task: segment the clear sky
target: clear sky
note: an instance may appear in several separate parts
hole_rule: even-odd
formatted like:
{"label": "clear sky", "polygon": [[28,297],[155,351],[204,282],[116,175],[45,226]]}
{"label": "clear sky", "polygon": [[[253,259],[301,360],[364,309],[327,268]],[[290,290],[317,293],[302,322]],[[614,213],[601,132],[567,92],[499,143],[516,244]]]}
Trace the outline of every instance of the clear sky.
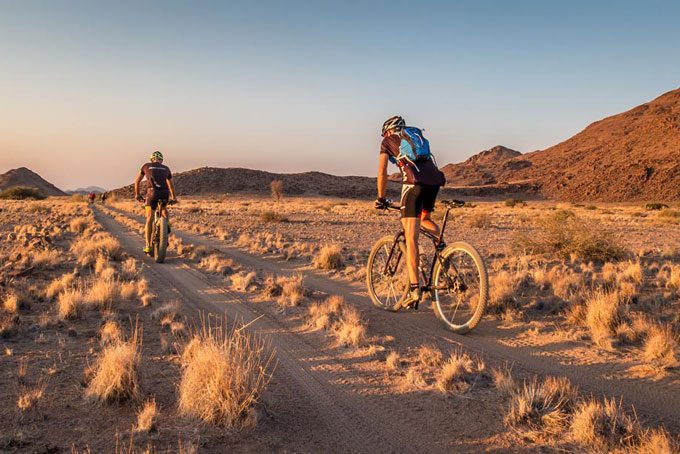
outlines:
{"label": "clear sky", "polygon": [[645,102],[680,85],[680,2],[676,1],[318,1],[62,1],[0,0],[0,172],[26,165],[63,189],[92,184],[110,188],[129,183],[152,150],[161,149],[174,172],[203,166],[246,167],[283,172],[318,170],[341,175],[372,175],[375,171],[380,126],[387,117],[399,113],[410,123],[424,128],[440,164],[460,161],[478,151],[500,144],[525,152],[548,147],[573,135],[591,122]]}

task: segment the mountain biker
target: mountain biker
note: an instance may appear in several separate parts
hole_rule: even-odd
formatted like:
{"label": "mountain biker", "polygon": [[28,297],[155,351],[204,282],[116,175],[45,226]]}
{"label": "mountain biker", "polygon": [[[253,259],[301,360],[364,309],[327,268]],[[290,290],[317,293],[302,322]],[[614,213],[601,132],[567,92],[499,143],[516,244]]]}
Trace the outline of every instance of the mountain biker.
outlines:
{"label": "mountain biker", "polygon": [[[149,254],[151,250],[150,246],[151,242],[153,210],[154,212],[160,202],[162,209],[161,215],[169,220],[167,206],[169,201],[176,202],[174,186],[172,180],[172,174],[169,168],[163,164],[163,154],[159,151],[154,151],[150,158],[150,162],[143,165],[134,183],[134,198],[141,202],[145,202],[146,215],[145,234],[145,243],[144,252]],[[147,184],[147,188],[146,199],[139,194],[139,185],[144,178],[146,178]]]}
{"label": "mountain biker", "polygon": [[[434,160],[430,158],[414,161],[404,159],[400,152],[400,147],[402,140],[402,132],[406,126],[405,120],[400,116],[393,116],[384,123],[382,129],[382,140],[379,157],[377,181],[377,187],[378,197],[375,202],[375,209],[383,209],[390,205],[390,201],[386,199],[387,181],[387,167],[390,160],[396,163],[402,174],[402,187],[400,204],[401,220],[404,229],[407,253],[407,268],[409,280],[409,292],[406,298],[402,303],[402,307],[408,307],[420,301],[421,295],[418,272],[419,254],[418,242],[419,232],[421,227],[436,236],[439,232],[439,226],[431,219],[439,189],[445,182],[445,178],[442,172],[438,169]],[[436,247],[443,249],[445,245],[442,240]]]}

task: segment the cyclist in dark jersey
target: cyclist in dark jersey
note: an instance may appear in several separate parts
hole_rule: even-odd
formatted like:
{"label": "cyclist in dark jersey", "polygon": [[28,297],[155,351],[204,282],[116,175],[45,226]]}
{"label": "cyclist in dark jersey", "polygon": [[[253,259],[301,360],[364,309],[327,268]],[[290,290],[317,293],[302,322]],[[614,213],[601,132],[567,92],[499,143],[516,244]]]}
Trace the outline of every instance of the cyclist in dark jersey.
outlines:
{"label": "cyclist in dark jersey", "polygon": [[[145,236],[145,242],[144,253],[150,253],[150,245],[151,241],[153,213],[160,202],[162,209],[162,216],[168,218],[167,204],[169,200],[176,201],[174,186],[172,180],[172,174],[169,168],[163,164],[163,156],[161,152],[156,151],[151,155],[150,162],[143,165],[134,183],[134,197],[141,202],[145,202],[146,213]],[[139,190],[140,183],[146,177],[147,187],[147,192],[145,198],[140,195]]]}
{"label": "cyclist in dark jersey", "polygon": [[[402,307],[407,307],[419,301],[421,297],[418,272],[419,255],[418,242],[419,232],[421,227],[435,235],[439,234],[439,227],[431,219],[439,189],[445,182],[444,176],[432,159],[421,160],[414,163],[403,159],[399,159],[401,139],[400,133],[406,125],[402,117],[394,116],[387,120],[382,127],[382,133],[383,139],[381,144],[378,171],[378,197],[375,203],[376,208],[383,208],[390,202],[386,199],[387,181],[387,169],[390,157],[396,159],[402,176],[402,188],[400,204],[401,220],[405,234],[407,254],[407,266],[410,287],[408,296],[402,303]],[[443,243],[437,246],[444,248]]]}

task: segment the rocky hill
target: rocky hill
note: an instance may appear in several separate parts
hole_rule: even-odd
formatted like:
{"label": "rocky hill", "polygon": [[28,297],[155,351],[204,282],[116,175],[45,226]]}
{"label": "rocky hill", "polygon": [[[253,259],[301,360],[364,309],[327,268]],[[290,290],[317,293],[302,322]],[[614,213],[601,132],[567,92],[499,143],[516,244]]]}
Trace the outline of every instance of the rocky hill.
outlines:
{"label": "rocky hill", "polygon": [[57,187],[45,180],[39,175],[24,166],[17,169],[12,169],[5,173],[0,175],[0,190],[2,190],[18,186],[32,187],[37,189],[45,195],[50,196],[63,196],[67,194],[59,189]]}
{"label": "rocky hill", "polygon": [[[290,174],[281,174],[242,168],[222,168],[204,167],[172,175],[178,195],[208,195],[213,194],[236,193],[269,194],[271,182],[275,180],[283,180],[284,194],[291,195],[300,195],[304,194],[356,198],[368,198],[375,197],[376,191],[376,178],[353,176],[338,176],[317,172],[310,172]],[[117,195],[123,197],[131,197],[134,188],[130,185],[113,191]],[[397,183],[390,183],[391,194],[396,196],[399,187]]]}
{"label": "rocky hill", "polygon": [[79,188],[72,190],[66,190],[65,192],[68,194],[81,194],[83,195],[93,193],[100,194],[106,192],[107,192],[106,189],[96,186],[86,186],[88,187]]}
{"label": "rocky hill", "polygon": [[581,201],[645,201],[658,200],[671,201],[680,199],[680,88],[661,96],[650,102],[591,124],[581,132],[566,141],[544,150],[531,153],[507,161],[495,175],[498,181],[534,183],[544,197],[555,199]]}
{"label": "rocky hill", "polygon": [[441,168],[447,179],[447,186],[459,187],[464,186],[470,186],[493,185],[498,182],[496,177],[497,169],[507,161],[521,155],[521,153],[503,146],[499,145],[487,150],[482,151],[472,156],[463,162],[455,164],[448,164]]}

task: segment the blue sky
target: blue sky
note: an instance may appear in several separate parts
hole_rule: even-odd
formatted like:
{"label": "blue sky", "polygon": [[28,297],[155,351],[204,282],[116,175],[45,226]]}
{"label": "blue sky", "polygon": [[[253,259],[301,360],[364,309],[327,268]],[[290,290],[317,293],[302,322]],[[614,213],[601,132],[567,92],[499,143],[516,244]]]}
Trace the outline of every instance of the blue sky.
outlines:
{"label": "blue sky", "polygon": [[452,2],[195,2],[4,1],[0,2],[0,171],[25,164],[62,188],[94,184],[110,188],[128,183],[150,152],[158,148],[166,154],[166,163],[177,171],[203,166],[242,166],[284,172],[319,170],[342,175],[374,175],[380,127],[386,117],[399,113],[410,123],[425,128],[440,164],[461,161],[477,151],[501,144],[526,152],[548,147],[573,135],[591,122],[638,105],[680,85],[680,2],[486,1]]}

